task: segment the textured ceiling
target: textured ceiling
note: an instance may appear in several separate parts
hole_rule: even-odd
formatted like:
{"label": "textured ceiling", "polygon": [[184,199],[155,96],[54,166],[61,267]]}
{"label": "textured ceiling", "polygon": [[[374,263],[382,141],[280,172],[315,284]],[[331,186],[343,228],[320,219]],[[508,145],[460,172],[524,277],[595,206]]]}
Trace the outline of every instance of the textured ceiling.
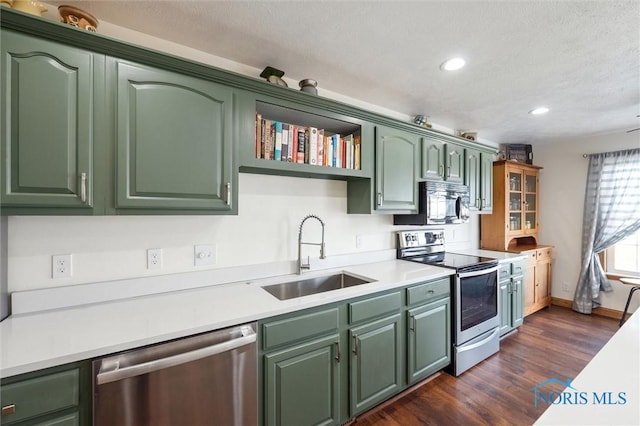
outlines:
{"label": "textured ceiling", "polygon": [[[168,40],[261,69],[267,64],[283,70],[293,79],[314,78],[323,88],[409,115],[427,113],[433,122],[452,129],[477,131],[481,138],[500,143],[532,143],[640,128],[640,14],[640,1],[382,1],[298,1],[294,2],[270,1],[130,1],[49,1],[50,5],[73,4],[92,13],[102,20]],[[467,67],[447,74],[438,68],[444,60],[459,55],[467,59]],[[527,112],[543,104],[552,110],[544,116],[531,116]]]}

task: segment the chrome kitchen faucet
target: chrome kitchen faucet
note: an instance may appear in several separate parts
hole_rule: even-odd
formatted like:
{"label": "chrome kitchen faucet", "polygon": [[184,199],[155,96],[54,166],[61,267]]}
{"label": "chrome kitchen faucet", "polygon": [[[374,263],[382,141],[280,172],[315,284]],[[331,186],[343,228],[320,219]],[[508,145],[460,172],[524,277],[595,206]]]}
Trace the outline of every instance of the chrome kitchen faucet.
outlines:
{"label": "chrome kitchen faucet", "polygon": [[[316,215],[310,214],[305,217],[300,224],[299,228],[298,243],[298,274],[302,274],[303,269],[310,270],[310,259],[308,255],[307,263],[302,263],[302,256],[301,251],[302,245],[320,245],[320,259],[325,259],[325,250],[324,229],[325,225],[323,221]],[[320,223],[322,227],[322,238],[320,243],[311,243],[302,241],[302,236],[303,226],[306,220],[312,218],[317,219]]]}

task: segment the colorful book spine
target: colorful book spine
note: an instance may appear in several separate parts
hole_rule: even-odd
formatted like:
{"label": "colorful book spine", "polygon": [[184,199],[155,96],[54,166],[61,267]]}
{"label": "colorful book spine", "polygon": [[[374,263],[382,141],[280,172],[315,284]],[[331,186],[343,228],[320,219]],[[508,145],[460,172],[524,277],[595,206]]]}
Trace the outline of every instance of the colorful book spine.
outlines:
{"label": "colorful book spine", "polygon": [[360,170],[361,168],[361,141],[360,134],[356,134],[355,136],[354,134],[354,169],[356,170]]}
{"label": "colorful book spine", "polygon": [[289,149],[287,159],[288,162],[295,162],[297,154],[297,140],[298,138],[297,127],[293,125],[290,125],[289,132]]}
{"label": "colorful book spine", "polygon": [[330,135],[332,136],[326,136],[325,140],[326,142],[325,154],[326,160],[326,166],[331,167],[333,166],[333,139],[335,135]]}
{"label": "colorful book spine", "polygon": [[256,158],[261,158],[262,151],[261,148],[261,139],[262,119],[261,114],[256,112],[255,129],[255,152]]}
{"label": "colorful book spine", "polygon": [[264,129],[263,133],[264,139],[264,154],[263,158],[268,160],[272,160],[272,152],[271,148],[272,144],[272,131],[271,133],[272,127],[272,122],[267,119],[263,120],[264,125]]}
{"label": "colorful book spine", "polygon": [[298,128],[297,132],[298,138],[298,145],[297,149],[296,162],[299,163],[304,163],[305,161],[305,154],[306,136],[306,132],[304,128]]}
{"label": "colorful book spine", "polygon": [[314,127],[309,127],[309,144],[308,155],[309,159],[308,164],[317,165],[318,147],[318,129]]}
{"label": "colorful book spine", "polygon": [[280,161],[281,159],[282,147],[282,123],[277,121],[275,122],[274,123],[275,133],[274,156],[274,160]]}
{"label": "colorful book spine", "polygon": [[281,160],[283,161],[287,161],[288,152],[289,146],[289,124],[283,122],[282,127],[282,133],[281,154]]}
{"label": "colorful book spine", "polygon": [[316,164],[320,166],[324,166],[324,130],[322,129],[318,129],[317,142],[317,160]]}

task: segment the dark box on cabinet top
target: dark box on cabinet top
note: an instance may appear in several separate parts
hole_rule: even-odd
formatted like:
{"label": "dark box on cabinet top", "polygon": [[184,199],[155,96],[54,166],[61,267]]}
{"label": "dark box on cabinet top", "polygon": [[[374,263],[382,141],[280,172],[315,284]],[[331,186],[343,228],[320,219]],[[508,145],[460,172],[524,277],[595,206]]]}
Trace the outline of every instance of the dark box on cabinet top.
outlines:
{"label": "dark box on cabinet top", "polygon": [[506,144],[504,150],[506,159],[509,160],[520,162],[528,164],[533,164],[533,160],[532,145],[528,144]]}

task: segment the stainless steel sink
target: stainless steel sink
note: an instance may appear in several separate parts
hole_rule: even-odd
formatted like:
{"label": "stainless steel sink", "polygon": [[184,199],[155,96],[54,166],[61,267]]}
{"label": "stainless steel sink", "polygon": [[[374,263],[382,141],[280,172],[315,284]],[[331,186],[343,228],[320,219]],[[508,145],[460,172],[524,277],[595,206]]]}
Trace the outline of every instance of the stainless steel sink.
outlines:
{"label": "stainless steel sink", "polygon": [[271,285],[262,288],[280,300],[285,300],[339,289],[369,283],[374,281],[357,277],[343,273],[333,275],[317,277]]}

